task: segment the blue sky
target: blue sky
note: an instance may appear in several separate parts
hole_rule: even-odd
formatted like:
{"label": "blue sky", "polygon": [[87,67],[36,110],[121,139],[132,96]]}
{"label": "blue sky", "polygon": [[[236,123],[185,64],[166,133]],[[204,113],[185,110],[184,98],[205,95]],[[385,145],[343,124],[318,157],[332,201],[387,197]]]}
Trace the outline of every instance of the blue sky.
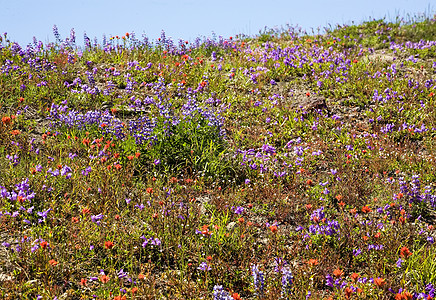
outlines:
{"label": "blue sky", "polygon": [[83,45],[83,35],[84,31],[92,39],[96,36],[100,42],[104,33],[108,37],[134,31],[139,38],[144,32],[150,39],[156,39],[163,30],[174,39],[194,40],[197,36],[211,36],[213,32],[224,37],[233,36],[240,33],[254,35],[266,26],[271,28],[297,24],[307,29],[339,24],[359,23],[370,18],[381,18],[394,19],[398,14],[406,18],[421,13],[433,15],[436,11],[436,6],[429,0],[323,0],[271,0],[253,1],[221,0],[217,1],[203,0],[126,0],[122,1],[108,0],[82,0],[72,1],[50,0],[0,0],[0,33],[7,32],[10,39],[24,45],[33,41],[33,36],[44,42],[55,40],[52,31],[53,24],[57,25],[62,38],[68,37],[71,28],[75,29],[78,43]]}

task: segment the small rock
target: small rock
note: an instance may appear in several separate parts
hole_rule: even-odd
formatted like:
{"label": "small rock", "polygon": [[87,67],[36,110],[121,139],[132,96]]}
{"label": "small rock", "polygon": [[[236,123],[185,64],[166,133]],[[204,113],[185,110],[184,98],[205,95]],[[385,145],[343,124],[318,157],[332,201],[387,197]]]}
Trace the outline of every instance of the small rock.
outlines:
{"label": "small rock", "polygon": [[308,112],[320,109],[320,110],[327,109],[325,98],[321,97],[310,97],[308,98],[303,100],[295,104],[299,107],[302,107],[302,109]]}

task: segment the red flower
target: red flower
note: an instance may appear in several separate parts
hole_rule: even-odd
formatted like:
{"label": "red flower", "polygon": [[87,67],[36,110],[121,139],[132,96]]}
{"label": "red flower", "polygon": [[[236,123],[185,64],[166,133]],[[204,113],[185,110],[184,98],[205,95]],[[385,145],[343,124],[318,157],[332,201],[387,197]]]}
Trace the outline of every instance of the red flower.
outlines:
{"label": "red flower", "polygon": [[352,280],[356,282],[357,280],[360,276],[360,275],[356,273],[352,273],[350,277],[352,278]]}
{"label": "red flower", "polygon": [[386,284],[385,279],[381,278],[374,278],[374,283],[377,287],[381,287],[385,285]]}
{"label": "red flower", "polygon": [[146,189],[146,192],[150,194],[154,193],[153,192],[153,189],[150,187]]}
{"label": "red flower", "polygon": [[371,212],[371,208],[367,207],[369,206],[364,206],[363,208],[362,206],[362,211],[363,213],[367,213]]}
{"label": "red flower", "polygon": [[55,266],[59,263],[53,259],[51,259],[50,261],[49,259],[49,264],[53,266]]}
{"label": "red flower", "polygon": [[343,270],[337,269],[333,271],[333,275],[336,277],[339,277],[343,275],[345,273],[342,271]]}
{"label": "red flower", "polygon": [[87,282],[86,279],[82,278],[80,284],[83,286],[87,286]]}
{"label": "red flower", "polygon": [[103,283],[107,283],[109,281],[109,277],[107,275],[103,275],[98,279]]}
{"label": "red flower", "polygon": [[46,249],[48,246],[48,242],[44,241],[40,243],[41,248]]}
{"label": "red flower", "polygon": [[403,256],[401,257],[407,258],[413,254],[407,247],[402,247],[400,251],[400,256]]}
{"label": "red flower", "polygon": [[239,294],[237,293],[233,293],[232,296],[233,299],[236,300],[241,300],[241,298]]}
{"label": "red flower", "polygon": [[268,228],[270,229],[272,233],[276,233],[278,230],[277,226],[275,225],[273,225]]}
{"label": "red flower", "polygon": [[309,264],[307,265],[313,266],[318,265],[318,260],[316,259],[309,259],[307,263]]}
{"label": "red flower", "polygon": [[112,249],[114,245],[115,244],[111,241],[106,241],[104,244],[105,248],[108,249]]}
{"label": "red flower", "polygon": [[8,116],[4,116],[6,117],[2,117],[2,120],[3,124],[8,125],[11,123],[11,118]]}

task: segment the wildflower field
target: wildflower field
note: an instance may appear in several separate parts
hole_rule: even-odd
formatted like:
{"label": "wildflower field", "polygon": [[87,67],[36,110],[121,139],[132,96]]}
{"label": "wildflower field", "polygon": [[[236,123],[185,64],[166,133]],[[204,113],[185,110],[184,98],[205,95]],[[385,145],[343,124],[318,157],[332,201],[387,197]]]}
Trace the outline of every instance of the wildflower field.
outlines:
{"label": "wildflower field", "polygon": [[174,41],[164,35],[153,41],[132,32],[93,41],[85,35],[84,46],[79,46],[73,29],[69,37],[61,37],[56,27],[52,28],[57,42],[45,44],[37,40],[25,46],[10,41],[6,33],[0,36],[0,299],[434,299],[436,283],[436,51],[436,19],[419,17],[406,21],[371,20],[357,25],[336,26],[312,33],[291,27],[262,31],[257,36],[216,37]]}

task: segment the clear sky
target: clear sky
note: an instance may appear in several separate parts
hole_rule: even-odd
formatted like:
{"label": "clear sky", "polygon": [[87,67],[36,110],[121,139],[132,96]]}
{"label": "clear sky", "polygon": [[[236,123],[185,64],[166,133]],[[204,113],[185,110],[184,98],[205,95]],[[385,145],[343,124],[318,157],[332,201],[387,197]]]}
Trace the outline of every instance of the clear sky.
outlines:
{"label": "clear sky", "polygon": [[270,28],[292,25],[299,25],[306,29],[324,27],[329,25],[358,23],[373,18],[384,18],[391,21],[398,15],[406,18],[418,14],[434,15],[436,11],[435,2],[428,0],[290,0],[254,0],[250,1],[226,0],[126,0],[122,1],[108,0],[79,0],[73,1],[51,0],[0,0],[0,33],[7,32],[10,39],[22,45],[32,42],[33,36],[44,42],[55,40],[52,31],[53,24],[57,25],[62,38],[69,36],[70,29],[75,28],[77,42],[82,45],[84,31],[92,40],[95,36],[100,42],[104,33],[108,37],[134,31],[138,38],[144,33],[153,40],[157,38],[163,30],[175,40],[182,39],[191,41],[200,36],[211,36],[213,32],[226,38],[241,33],[253,36],[266,26]]}

